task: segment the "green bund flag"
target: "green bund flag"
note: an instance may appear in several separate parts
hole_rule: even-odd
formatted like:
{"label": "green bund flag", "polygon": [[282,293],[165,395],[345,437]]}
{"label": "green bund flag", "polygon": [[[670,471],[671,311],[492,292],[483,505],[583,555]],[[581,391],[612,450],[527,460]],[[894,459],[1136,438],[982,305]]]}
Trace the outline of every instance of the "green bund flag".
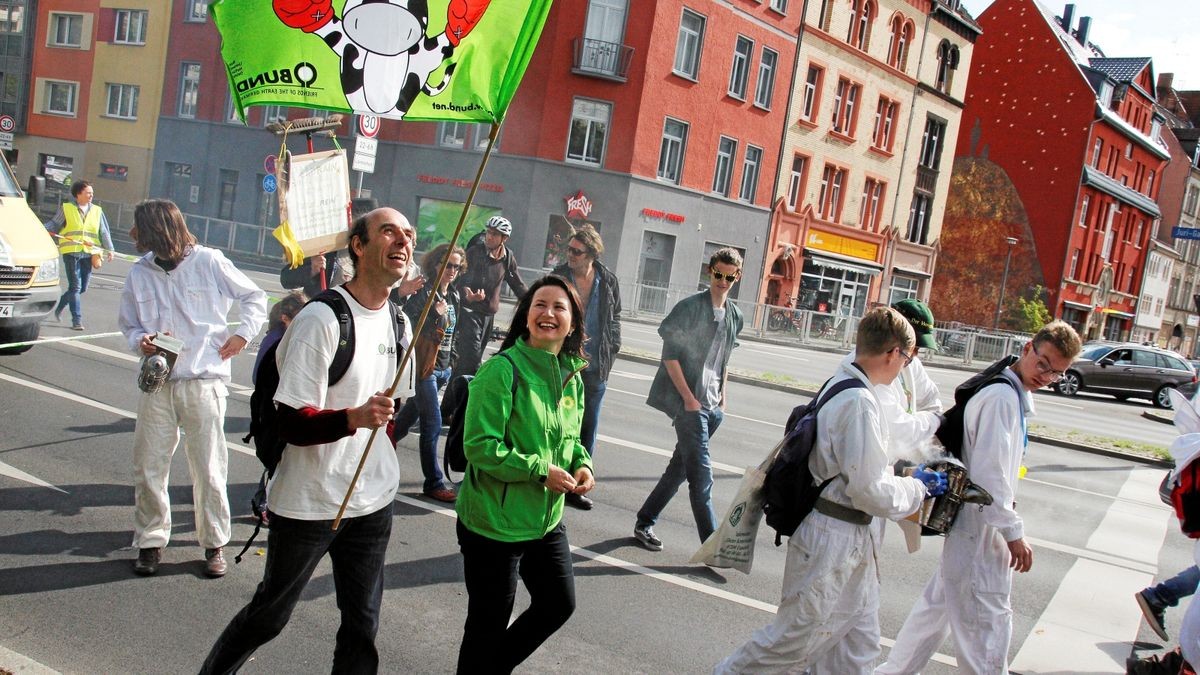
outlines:
{"label": "green bund flag", "polygon": [[209,6],[223,42],[221,50],[238,114],[244,120],[246,106],[278,105],[377,115],[393,119],[483,122],[501,122],[531,57],[551,5],[548,0],[233,0],[217,0]]}

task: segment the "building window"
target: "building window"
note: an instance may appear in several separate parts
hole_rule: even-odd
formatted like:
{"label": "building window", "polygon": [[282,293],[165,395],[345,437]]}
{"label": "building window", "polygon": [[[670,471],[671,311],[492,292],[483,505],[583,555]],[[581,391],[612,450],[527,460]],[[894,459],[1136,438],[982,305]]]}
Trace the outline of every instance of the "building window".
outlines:
{"label": "building window", "polygon": [[1098,93],[1098,98],[1102,107],[1107,109],[1111,107],[1114,92],[1114,88],[1111,82],[1105,80],[1100,83],[1100,87]]}
{"label": "building window", "polygon": [[919,281],[914,278],[897,275],[893,275],[891,280],[889,304],[893,305],[896,303],[906,299],[916,299],[918,293]]}
{"label": "building window", "polygon": [[118,9],[115,13],[114,43],[140,45],[145,44],[146,30],[148,11],[144,10],[134,10]]}
{"label": "building window", "polygon": [[876,9],[875,2],[871,0],[852,0],[852,12],[846,42],[863,51],[867,51],[869,46],[870,28]]}
{"label": "building window", "polygon": [[807,176],[808,158],[802,155],[796,154],[793,159],[789,181],[788,202],[788,208],[795,212],[799,205],[807,180]]}
{"label": "building window", "polygon": [[217,217],[226,220],[232,220],[233,218],[238,177],[238,172],[231,170],[221,169],[219,173],[219,178],[220,182],[218,212]]}
{"label": "building window", "polygon": [[942,149],[942,140],[945,133],[946,122],[930,116],[926,122],[919,161],[920,165],[929,169],[937,170],[940,165],[940,156]]}
{"label": "building window", "polygon": [[741,100],[745,100],[748,77],[749,65],[752,58],[754,44],[752,40],[739,35],[736,41],[734,54],[731,69],[728,90],[729,95]]}
{"label": "building window", "polygon": [[181,66],[181,75],[178,108],[178,116],[182,118],[195,119],[197,112],[198,96],[200,85],[201,64],[192,62],[183,62]]}
{"label": "building window", "polygon": [[819,98],[825,69],[814,65],[809,65],[805,82],[801,112],[801,118],[809,122],[815,122],[815,118],[819,108]]}
{"label": "building window", "polygon": [[677,41],[673,72],[693,80],[697,80],[705,26],[705,17],[684,8],[682,15]]}
{"label": "building window", "polygon": [[890,23],[891,32],[888,50],[888,64],[902,71],[906,68],[909,46],[912,40],[914,29],[913,23],[904,19],[901,15],[895,15]]}
{"label": "building window", "polygon": [[898,108],[898,103],[881,96],[878,103],[872,139],[872,146],[878,149],[891,152],[894,126]]}
{"label": "building window", "polygon": [[185,0],[186,6],[184,20],[188,22],[202,22],[206,21],[208,13],[208,0]]}
{"label": "building window", "polygon": [[1193,185],[1188,188],[1187,195],[1185,202],[1184,211],[1189,215],[1195,216],[1197,213],[1198,202],[1200,202],[1200,188],[1194,185]]}
{"label": "building window", "polygon": [[286,121],[288,113],[286,106],[274,105],[266,105],[261,108],[263,111],[263,124],[266,126],[277,121]]}
{"label": "building window", "polygon": [[1087,219],[1090,202],[1090,195],[1083,195],[1081,201],[1079,222],[1078,223],[1080,227],[1086,228]]}
{"label": "building window", "polygon": [[84,16],[77,14],[70,14],[50,13],[49,17],[48,42],[49,46],[58,47],[78,48],[82,47],[82,35]]}
{"label": "building window", "polygon": [[754,102],[756,106],[770,110],[775,74],[778,58],[777,52],[764,47],[761,52]]}
{"label": "building window", "polygon": [[755,198],[759,172],[763,150],[755,146],[747,145],[743,164],[742,177],[739,193],[739,199],[749,202],[753,202]]}
{"label": "building window", "polygon": [[1153,193],[1154,183],[1156,176],[1156,170],[1150,169],[1147,175],[1145,189],[1145,194],[1150,197],[1153,197]]}
{"label": "building window", "polygon": [[104,163],[100,163],[100,177],[113,180],[126,181],[128,173],[128,167],[124,165],[120,165]]}
{"label": "building window", "polygon": [[769,7],[773,10],[777,12],[782,14],[786,14],[787,0],[770,0]]}
{"label": "building window", "polygon": [[230,124],[245,125],[238,116],[233,96],[231,92],[228,96],[225,111],[225,121]]}
{"label": "building window", "polygon": [[1093,150],[1092,165],[1094,168],[1099,169],[1103,145],[1103,140],[1098,137],[1095,141]]}
{"label": "building window", "polygon": [[866,231],[877,232],[881,223],[882,217],[883,197],[886,190],[886,183],[869,177],[865,182],[861,201],[859,219],[861,228]]}
{"label": "building window", "polygon": [[44,112],[56,114],[75,115],[76,109],[78,83],[68,82],[46,81],[45,91]]}
{"label": "building window", "polygon": [[611,104],[584,99],[574,99],[570,132],[568,140],[567,159],[601,166],[607,138],[607,129],[611,114]]}
{"label": "building window", "polygon": [[908,223],[907,240],[920,245],[926,245],[931,217],[931,211],[932,201],[930,197],[922,194],[914,194]]}
{"label": "building window", "polygon": [[658,178],[677,184],[680,183],[688,130],[688,124],[684,122],[667,117],[664,124],[657,174]]}
{"label": "building window", "polygon": [[820,216],[824,219],[834,223],[840,222],[842,206],[842,195],[847,173],[846,169],[826,163],[823,173],[820,190],[819,200]]}
{"label": "building window", "polygon": [[131,120],[137,118],[139,87],[135,85],[108,83],[107,88],[107,97],[106,116]]}
{"label": "building window", "polygon": [[712,191],[723,196],[728,196],[731,184],[732,166],[737,147],[737,140],[723,136],[719,139],[713,182]]}
{"label": "building window", "polygon": [[837,87],[834,104],[832,129],[836,132],[853,137],[856,124],[857,103],[862,86],[845,78],[840,78]]}
{"label": "building window", "polygon": [[462,149],[466,146],[469,123],[461,122],[442,122],[439,125],[437,138],[438,146]]}
{"label": "building window", "polygon": [[952,86],[953,75],[959,64],[959,49],[948,41],[943,41],[939,46],[937,56],[937,66],[935,88],[944,93],[949,94]]}
{"label": "building window", "polygon": [[822,0],[818,16],[817,15],[818,27],[825,32],[829,32],[831,28],[834,5],[843,0]]}

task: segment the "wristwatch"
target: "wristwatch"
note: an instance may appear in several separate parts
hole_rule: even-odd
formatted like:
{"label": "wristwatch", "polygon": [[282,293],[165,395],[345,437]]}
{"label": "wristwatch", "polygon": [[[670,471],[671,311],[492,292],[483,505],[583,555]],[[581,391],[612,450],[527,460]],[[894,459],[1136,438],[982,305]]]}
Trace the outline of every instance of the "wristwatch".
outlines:
{"label": "wristwatch", "polygon": [[538,482],[542,484],[545,484],[548,477],[548,475],[540,475],[538,478]]}

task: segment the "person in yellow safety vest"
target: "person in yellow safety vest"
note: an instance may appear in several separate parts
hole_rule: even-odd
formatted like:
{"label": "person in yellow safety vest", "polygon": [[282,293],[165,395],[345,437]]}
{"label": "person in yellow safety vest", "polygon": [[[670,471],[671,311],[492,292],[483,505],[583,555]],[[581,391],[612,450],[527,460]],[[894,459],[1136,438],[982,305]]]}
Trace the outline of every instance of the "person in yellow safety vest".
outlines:
{"label": "person in yellow safety vest", "polygon": [[72,184],[71,192],[76,203],[64,202],[52,220],[43,223],[47,230],[56,236],[63,261],[64,274],[68,283],[68,288],[61,296],[54,311],[55,319],[61,321],[62,310],[69,306],[72,318],[72,330],[83,331],[80,297],[87,289],[92,271],[92,255],[103,251],[106,262],[112,259],[114,249],[107,220],[100,206],[92,204],[94,189],[88,181],[80,180]]}

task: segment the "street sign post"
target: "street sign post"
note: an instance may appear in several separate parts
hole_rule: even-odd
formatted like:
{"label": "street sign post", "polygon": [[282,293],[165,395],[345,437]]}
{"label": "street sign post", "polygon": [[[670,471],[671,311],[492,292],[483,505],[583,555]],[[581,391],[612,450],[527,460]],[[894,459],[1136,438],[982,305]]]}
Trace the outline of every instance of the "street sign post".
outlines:
{"label": "street sign post", "polygon": [[1180,226],[1176,226],[1172,228],[1172,235],[1174,239],[1200,240],[1200,228],[1192,228]]}
{"label": "street sign post", "polygon": [[277,189],[277,178],[273,175],[265,175],[263,178],[263,189],[265,193],[274,193]]}
{"label": "street sign post", "polygon": [[358,126],[359,134],[368,138],[375,138],[378,133],[380,125],[380,119],[378,116],[366,114],[358,114]]}
{"label": "street sign post", "polygon": [[378,142],[377,140],[364,136],[358,136],[356,139],[354,156],[353,161],[353,169],[365,173],[373,173],[375,165],[375,160]]}

